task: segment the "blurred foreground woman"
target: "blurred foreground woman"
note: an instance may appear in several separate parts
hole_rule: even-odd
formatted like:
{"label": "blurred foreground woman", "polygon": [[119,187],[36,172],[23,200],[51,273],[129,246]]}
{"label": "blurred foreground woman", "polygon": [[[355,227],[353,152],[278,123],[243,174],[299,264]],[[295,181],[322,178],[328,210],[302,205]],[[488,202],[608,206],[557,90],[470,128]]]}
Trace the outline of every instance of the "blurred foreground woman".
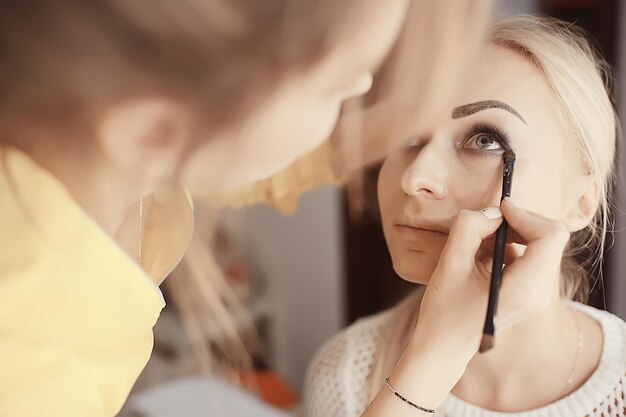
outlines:
{"label": "blurred foreground woman", "polygon": [[[427,6],[402,0],[232,1],[157,0],[153,1],[64,1],[27,0],[0,5],[0,242],[0,290],[5,299],[0,310],[0,416],[115,416],[149,357],[152,346],[152,327],[165,303],[158,286],[180,260],[188,244],[194,226],[189,192],[220,192],[271,176],[323,142],[333,129],[344,100],[366,93],[372,84],[373,75],[400,33],[407,36],[406,13],[438,22],[448,13],[460,21],[470,9],[480,18],[487,9],[482,5]],[[445,44],[430,51],[447,59],[468,33],[480,33],[469,24],[442,38]],[[403,57],[401,47],[395,53],[399,65]]]}

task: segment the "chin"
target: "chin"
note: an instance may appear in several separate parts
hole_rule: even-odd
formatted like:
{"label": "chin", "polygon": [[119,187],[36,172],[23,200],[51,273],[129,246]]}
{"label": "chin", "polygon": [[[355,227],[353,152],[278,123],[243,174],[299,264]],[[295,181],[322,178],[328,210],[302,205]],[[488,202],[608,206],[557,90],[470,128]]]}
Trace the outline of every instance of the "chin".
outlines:
{"label": "chin", "polygon": [[427,285],[438,263],[439,256],[433,256],[433,254],[405,249],[400,253],[392,255],[393,267],[396,273],[405,280],[413,283]]}

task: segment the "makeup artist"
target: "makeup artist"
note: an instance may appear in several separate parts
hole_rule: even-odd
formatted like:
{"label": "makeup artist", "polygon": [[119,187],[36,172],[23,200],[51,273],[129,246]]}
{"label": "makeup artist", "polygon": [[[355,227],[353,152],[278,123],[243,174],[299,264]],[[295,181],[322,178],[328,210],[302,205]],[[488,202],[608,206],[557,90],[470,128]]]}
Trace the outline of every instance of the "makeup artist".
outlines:
{"label": "makeup artist", "polygon": [[[328,0],[200,1],[174,0],[135,1],[25,0],[0,5],[0,294],[0,416],[104,417],[116,415],[152,351],[152,327],[165,303],[158,286],[182,257],[194,228],[189,190],[202,194],[245,185],[276,173],[322,143],[334,127],[343,101],[369,90],[374,72],[400,34],[406,48],[395,48],[394,59],[407,64],[403,51],[420,50],[419,68],[426,76],[414,84],[417,89],[442,77],[447,87],[461,69],[459,57],[477,43],[489,9],[489,1]],[[425,25],[403,24],[404,19],[425,17]],[[402,65],[407,73],[415,74],[416,67]],[[423,101],[434,108],[426,93]],[[430,33],[444,33],[433,40]],[[438,68],[445,61],[451,68]]]}
{"label": "makeup artist", "polygon": [[191,200],[182,186],[196,192],[234,186],[270,176],[322,142],[333,128],[343,100],[365,93],[371,86],[373,72],[391,46],[403,23],[408,1],[298,1],[296,8],[284,1],[98,1],[32,1],[2,2],[0,9],[0,92],[0,294],[0,415],[15,417],[108,417],[117,414],[152,351],[152,328],[165,304],[158,286],[183,255],[192,232]]}
{"label": "makeup artist", "polygon": [[[451,108],[447,121],[426,136],[414,138],[387,158],[379,175],[378,192],[383,229],[395,271],[405,280],[426,285],[393,309],[358,321],[325,345],[317,355],[308,374],[304,398],[308,417],[444,416],[449,417],[605,417],[626,415],[626,324],[620,318],[584,304],[597,277],[591,272],[601,265],[605,238],[611,227],[609,209],[616,148],[616,115],[605,86],[606,65],[592,49],[583,33],[573,25],[547,18],[520,15],[495,24],[455,108]],[[486,315],[494,253],[494,235],[505,219],[509,226],[494,338],[488,336],[479,353]],[[515,165],[511,199],[499,200],[509,189],[501,183]]]}

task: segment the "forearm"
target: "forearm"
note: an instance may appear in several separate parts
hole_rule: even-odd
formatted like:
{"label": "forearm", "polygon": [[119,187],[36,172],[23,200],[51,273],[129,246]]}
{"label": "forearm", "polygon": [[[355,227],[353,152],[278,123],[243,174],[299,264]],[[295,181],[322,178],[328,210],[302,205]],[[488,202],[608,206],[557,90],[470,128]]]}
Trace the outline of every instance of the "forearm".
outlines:
{"label": "forearm", "polygon": [[[471,350],[454,352],[446,351],[439,348],[410,344],[389,379],[390,384],[394,390],[413,403],[423,408],[436,410],[464,373],[466,367],[473,354]],[[378,417],[385,416],[404,417],[427,416],[431,414],[420,410],[407,403],[395,395],[390,388],[384,385],[381,389],[362,417]]]}

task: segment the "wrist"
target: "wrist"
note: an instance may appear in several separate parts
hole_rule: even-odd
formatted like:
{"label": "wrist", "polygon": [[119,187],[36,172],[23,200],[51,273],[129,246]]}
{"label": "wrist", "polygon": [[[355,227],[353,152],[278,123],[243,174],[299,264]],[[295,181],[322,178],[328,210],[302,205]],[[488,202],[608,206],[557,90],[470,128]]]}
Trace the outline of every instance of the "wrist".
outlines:
{"label": "wrist", "polygon": [[461,343],[450,340],[445,341],[427,337],[416,330],[416,331],[390,377],[395,389],[410,400],[426,407],[436,409],[464,374],[467,365],[477,351],[476,347],[469,347],[469,343]]}
{"label": "wrist", "polygon": [[423,327],[418,323],[409,341],[407,349],[415,352],[421,356],[431,357],[435,360],[442,360],[446,362],[450,361],[459,364],[467,365],[474,355],[477,353],[482,334],[477,333],[474,335],[466,337],[458,332],[435,332]]}
{"label": "wrist", "polygon": [[432,350],[416,350],[409,345],[390,376],[390,381],[395,390],[411,401],[424,407],[436,410],[458,381],[464,372],[466,365],[459,361],[451,361],[439,352]]}

